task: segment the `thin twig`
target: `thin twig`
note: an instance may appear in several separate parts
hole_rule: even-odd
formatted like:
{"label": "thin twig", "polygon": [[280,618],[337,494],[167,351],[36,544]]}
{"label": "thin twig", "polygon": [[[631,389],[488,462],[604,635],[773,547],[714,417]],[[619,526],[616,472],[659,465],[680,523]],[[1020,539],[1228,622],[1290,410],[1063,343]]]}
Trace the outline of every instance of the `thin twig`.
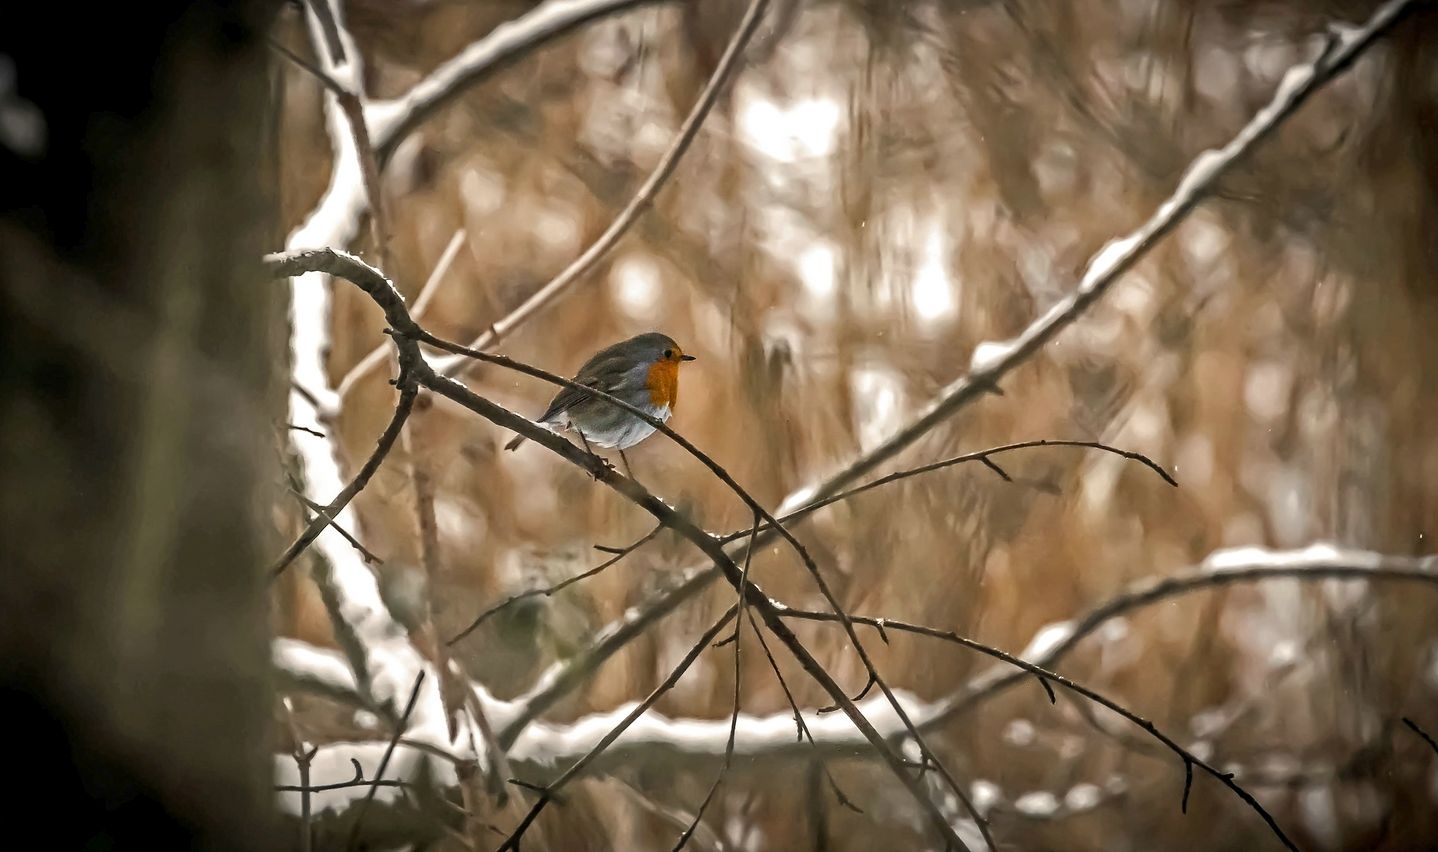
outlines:
{"label": "thin twig", "polygon": [[[1130,611],[1200,590],[1279,578],[1291,578],[1309,581],[1328,579],[1401,581],[1424,583],[1438,587],[1438,556],[1400,557],[1361,552],[1347,554],[1326,548],[1307,558],[1302,551],[1280,554],[1266,560],[1260,555],[1245,564],[1225,553],[1215,554],[1209,563],[1180,574],[1139,580],[1065,626],[1064,635],[1031,663],[1050,668],[1104,624]],[[997,668],[978,675],[939,703],[939,709],[925,722],[925,727],[935,726],[975,707],[978,703],[1027,678],[1025,674]]]}
{"label": "thin twig", "polygon": [[[695,104],[682,124],[669,148],[636,194],[600,237],[566,268],[507,315],[493,323],[468,346],[472,349],[483,350],[501,340],[560,296],[599,262],[652,203],[659,191],[674,172],[727,84],[739,66],[745,49],[757,29],[770,0],[753,0]],[[443,368],[440,373],[450,377],[460,376],[469,368],[469,362],[459,358]]]}
{"label": "thin twig", "polygon": [[[393,752],[407,725],[409,718],[415,707],[419,693],[425,678],[425,673],[422,669],[417,676],[404,711],[397,723],[393,734],[386,748],[374,778],[370,783],[369,790],[360,805],[354,822],[351,827],[345,849],[350,850],[355,848],[366,812],[382,780]],[[359,768],[356,762],[357,773]]]}
{"label": "thin twig", "polygon": [[299,792],[306,801],[309,797],[309,793],[326,792],[344,789],[351,789],[362,786],[367,787],[406,788],[413,786],[410,782],[399,780],[376,780],[364,779],[361,768],[356,764],[356,777],[347,781],[309,786],[307,781],[303,781],[301,785],[275,785],[273,789],[278,792]]}
{"label": "thin twig", "polygon": [[738,605],[731,607],[715,622],[711,625],[674,668],[669,675],[591,748],[588,752],[556,778],[543,786],[541,794],[524,819],[500,848],[501,852],[508,849],[518,850],[521,837],[547,803],[554,798],[557,792],[614,742],[634,721],[651,707],[666,692],[671,689],[699,656],[737,613]]}
{"label": "thin twig", "polygon": [[328,90],[332,93],[338,95],[346,91],[332,75],[292,51],[282,43],[271,37],[266,40],[272,48],[298,67],[310,74]]}
{"label": "thin twig", "polygon": [[[414,302],[411,312],[416,321],[423,319],[430,304],[438,291],[440,283],[446,279],[447,274],[464,243],[465,231],[459,228],[452,237]],[[387,340],[377,345],[354,365],[344,376],[335,388],[341,406],[359,382],[385,362],[392,351]]]}
{"label": "thin twig", "polygon": [[1408,717],[1402,717],[1401,721],[1406,726],[1423,739],[1426,744],[1438,755],[1438,742]]}
{"label": "thin twig", "polygon": [[616,550],[611,558],[590,569],[546,587],[527,590],[513,595],[495,604],[479,614],[469,625],[449,639],[447,644],[452,645],[463,639],[491,617],[511,605],[519,601],[540,596],[549,597],[573,584],[594,576],[615,564],[654,538],[665,528],[661,525],[656,525],[650,532],[624,548]]}
{"label": "thin twig", "polygon": [[[733,702],[729,731],[721,767],[690,823],[683,831],[673,848],[674,852],[680,852],[687,844],[700,823],[705,812],[728,771],[732,762],[739,713],[741,708],[741,639],[747,611],[741,594],[736,604],[739,608],[735,631],[734,652],[734,679]],[[756,514],[754,518],[753,531],[744,559],[742,578],[747,584],[754,548],[754,541],[761,518]]]}
{"label": "thin twig", "polygon": [[378,564],[383,562],[370,551],[340,524],[331,517],[325,507],[310,499],[292,485],[288,487],[298,502],[328,523],[328,525],[346,539],[361,555],[368,564]]}
{"label": "thin twig", "polygon": [[268,574],[272,581],[278,578],[285,570],[341,512],[357,494],[365,488],[392,448],[412,410],[417,391],[413,386],[402,387],[391,421],[379,438],[374,450],[347,486],[326,505],[291,544],[269,567]]}
{"label": "thin twig", "polygon": [[[1098,692],[1052,671],[993,647],[962,636],[953,631],[909,623],[893,619],[862,616],[851,616],[854,622],[943,640],[985,654],[1025,673],[1036,676],[1046,683],[1055,683],[1127,719],[1164,745],[1184,762],[1186,777],[1181,805],[1182,810],[1186,812],[1193,767],[1198,767],[1227,787],[1261,817],[1286,848],[1296,852],[1297,848],[1258,801],[1234,780],[1232,773],[1223,773],[1180,745],[1150,721]],[[833,622],[838,620],[832,613],[792,609],[776,602],[776,607],[782,616],[812,621]]]}
{"label": "thin twig", "polygon": [[[798,742],[807,741],[811,749],[817,751],[818,747],[812,732],[805,721],[797,702],[764,636],[763,631],[756,626],[754,633],[791,710],[796,725]],[[840,787],[827,766],[819,757],[814,760],[822,772],[840,805],[858,814],[864,813]]]}
{"label": "thin twig", "polygon": [[296,431],[301,431],[320,438],[327,438],[324,432],[308,427],[291,423],[287,423],[286,425],[288,429]]}

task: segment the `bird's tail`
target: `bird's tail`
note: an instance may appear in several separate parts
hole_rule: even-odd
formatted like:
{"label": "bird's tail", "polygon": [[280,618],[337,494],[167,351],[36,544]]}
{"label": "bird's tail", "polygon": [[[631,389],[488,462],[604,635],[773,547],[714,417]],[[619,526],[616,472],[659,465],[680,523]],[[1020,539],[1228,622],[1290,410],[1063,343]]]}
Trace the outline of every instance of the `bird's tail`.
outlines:
{"label": "bird's tail", "polygon": [[507,451],[512,451],[518,448],[526,439],[523,435],[518,435],[503,447]]}

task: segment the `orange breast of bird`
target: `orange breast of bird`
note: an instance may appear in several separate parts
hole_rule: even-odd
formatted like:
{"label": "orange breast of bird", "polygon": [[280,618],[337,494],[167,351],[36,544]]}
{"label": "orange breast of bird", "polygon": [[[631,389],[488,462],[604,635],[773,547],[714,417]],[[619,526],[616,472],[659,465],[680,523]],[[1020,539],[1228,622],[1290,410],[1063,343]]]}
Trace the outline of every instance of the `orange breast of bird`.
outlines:
{"label": "orange breast of bird", "polygon": [[677,401],[677,384],[679,364],[675,361],[665,360],[659,360],[651,366],[647,377],[646,386],[650,393],[650,401],[653,406],[673,408]]}

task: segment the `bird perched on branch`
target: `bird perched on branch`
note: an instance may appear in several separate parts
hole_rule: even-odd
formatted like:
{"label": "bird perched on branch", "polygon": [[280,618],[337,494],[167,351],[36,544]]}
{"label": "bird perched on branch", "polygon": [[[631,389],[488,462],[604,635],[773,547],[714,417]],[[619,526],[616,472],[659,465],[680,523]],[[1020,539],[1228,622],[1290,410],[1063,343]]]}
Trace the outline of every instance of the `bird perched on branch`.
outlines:
{"label": "bird perched on branch", "polygon": [[[611,394],[662,422],[669,419],[677,402],[680,363],[696,360],[694,356],[686,354],[672,338],[657,332],[648,332],[600,350],[581,367],[572,381]],[[654,426],[630,412],[575,388],[565,387],[558,392],[537,422],[552,428],[573,430],[579,433],[584,444],[617,449],[621,452],[645,439],[655,431]],[[526,439],[518,436],[504,447],[513,451]]]}

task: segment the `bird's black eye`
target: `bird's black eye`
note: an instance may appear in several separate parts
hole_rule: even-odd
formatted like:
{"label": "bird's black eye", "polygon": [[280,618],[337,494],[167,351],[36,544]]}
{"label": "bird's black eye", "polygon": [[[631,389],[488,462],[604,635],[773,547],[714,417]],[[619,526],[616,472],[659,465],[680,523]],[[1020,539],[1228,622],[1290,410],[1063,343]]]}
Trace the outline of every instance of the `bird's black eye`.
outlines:
{"label": "bird's black eye", "polygon": [[674,355],[674,349],[666,349],[662,355],[667,359],[672,359]]}

